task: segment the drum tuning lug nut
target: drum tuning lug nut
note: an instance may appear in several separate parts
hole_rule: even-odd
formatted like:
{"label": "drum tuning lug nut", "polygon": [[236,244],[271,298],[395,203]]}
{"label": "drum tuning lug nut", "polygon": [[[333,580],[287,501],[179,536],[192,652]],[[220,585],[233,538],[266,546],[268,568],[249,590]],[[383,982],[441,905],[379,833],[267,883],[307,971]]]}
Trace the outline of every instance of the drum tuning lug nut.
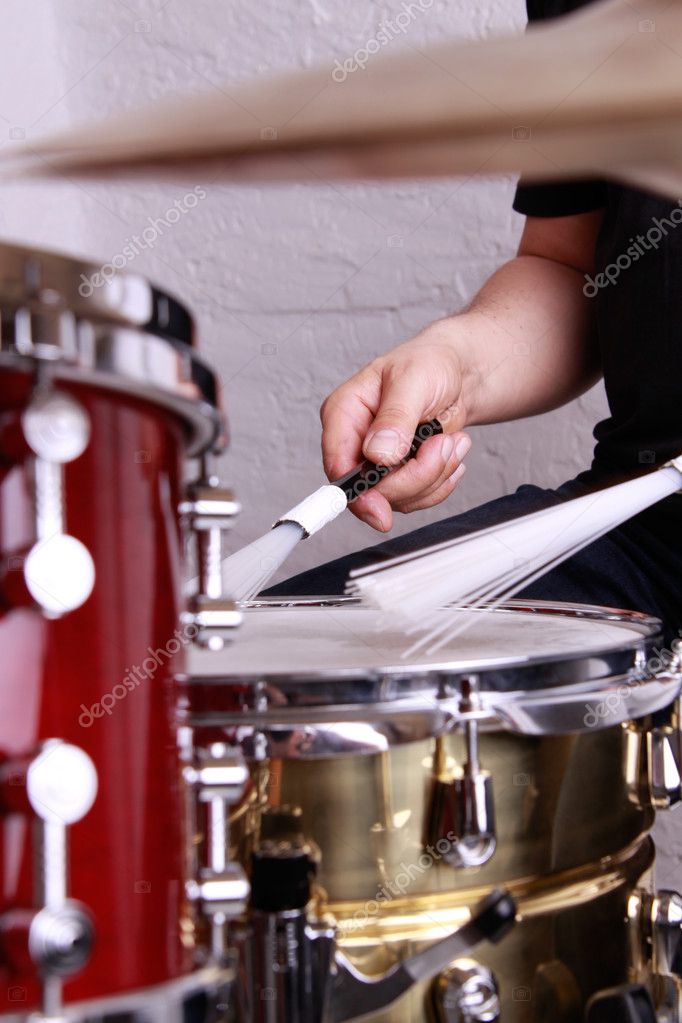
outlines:
{"label": "drum tuning lug nut", "polygon": [[35,393],[21,417],[23,432],[29,447],[36,456],[46,461],[62,465],[73,461],[81,455],[87,447],[90,439],[90,421],[86,411],[78,402],[67,393],[47,388],[40,388]]}
{"label": "drum tuning lug nut", "polygon": [[677,729],[665,727],[663,728],[653,728],[648,734],[648,757],[650,768],[649,774],[653,807],[657,809],[670,809],[679,803],[682,798],[682,779],[680,771],[680,736]]}
{"label": "drum tuning lug nut", "polygon": [[94,925],[89,913],[84,906],[68,897],[68,828],[88,814],[97,796],[98,782],[96,767],[85,751],[60,739],[47,739],[32,757],[5,761],[0,767],[0,809],[5,812],[22,814],[33,818],[34,861],[38,866],[35,879],[36,910],[11,910],[0,919],[0,941],[11,963],[17,958],[30,961],[40,975],[43,988],[43,1003],[51,1007],[45,1018],[57,1018],[62,1004],[62,979],[76,972],[89,960],[94,940]]}
{"label": "drum tuning lug nut", "polygon": [[94,941],[94,929],[92,921],[84,907],[74,901],[70,900],[55,908],[46,908],[37,913],[32,922],[29,932],[29,949],[31,957],[43,976],[56,976],[67,977],[81,969],[89,959]]}
{"label": "drum tuning lug nut", "polygon": [[674,891],[661,890],[653,896],[649,894],[644,903],[649,920],[652,956],[652,985],[659,1023],[680,1023],[682,1016],[682,897]]}
{"label": "drum tuning lug nut", "polygon": [[458,960],[437,978],[432,987],[431,998],[436,1023],[496,1023],[500,1018],[500,1002],[498,985],[492,971],[471,960]]}
{"label": "drum tuning lug nut", "polygon": [[234,602],[223,591],[222,566],[225,533],[231,528],[240,509],[231,490],[222,487],[216,477],[206,473],[200,480],[190,485],[185,499],[180,505],[179,509],[190,535],[194,536],[199,573],[196,582],[199,591],[191,598],[188,612],[183,617],[185,622],[195,627],[194,643],[210,650],[220,650],[232,637],[232,632],[241,623],[241,614]]}
{"label": "drum tuning lug nut", "polygon": [[23,971],[29,962],[45,977],[68,977],[78,971],[87,963],[92,951],[94,940],[94,927],[91,917],[84,906],[73,900],[66,900],[58,906],[44,908],[38,911],[17,909],[8,911],[0,917],[0,942],[4,958],[16,968]]}
{"label": "drum tuning lug nut", "polygon": [[89,551],[79,540],[65,533],[65,517],[64,466],[78,458],[87,448],[90,438],[90,420],[84,408],[70,395],[47,386],[38,386],[21,417],[23,435],[32,456],[31,473],[34,495],[35,527],[35,542],[23,561],[23,587],[20,592],[14,584],[9,598],[12,604],[36,604],[48,618],[57,618],[80,607],[91,594],[95,579],[94,563]]}
{"label": "drum tuning lug nut", "polygon": [[198,749],[196,755],[194,764],[185,768],[184,776],[187,783],[196,787],[197,797],[200,802],[211,802],[215,799],[220,799],[228,805],[236,804],[241,798],[249,781],[249,773],[241,752],[224,743],[215,743],[208,747]]}
{"label": "drum tuning lug nut", "polygon": [[199,904],[203,913],[219,925],[223,925],[229,920],[242,915],[246,910],[250,893],[250,886],[245,873],[239,864],[228,862],[220,874],[208,868],[203,869],[198,880],[190,880],[186,886],[187,897],[193,902]]}

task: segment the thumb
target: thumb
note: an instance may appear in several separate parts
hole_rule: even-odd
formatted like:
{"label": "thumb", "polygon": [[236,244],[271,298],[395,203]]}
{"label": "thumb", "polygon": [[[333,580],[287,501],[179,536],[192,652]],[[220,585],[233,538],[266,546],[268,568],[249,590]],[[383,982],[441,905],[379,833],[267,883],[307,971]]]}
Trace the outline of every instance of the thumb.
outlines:
{"label": "thumb", "polygon": [[398,377],[384,381],[380,406],[364,441],[363,450],[365,457],[376,463],[394,465],[400,462],[408,453],[412,444],[416,430],[426,409],[433,403],[433,395],[426,393],[425,381],[415,375],[404,373]]}

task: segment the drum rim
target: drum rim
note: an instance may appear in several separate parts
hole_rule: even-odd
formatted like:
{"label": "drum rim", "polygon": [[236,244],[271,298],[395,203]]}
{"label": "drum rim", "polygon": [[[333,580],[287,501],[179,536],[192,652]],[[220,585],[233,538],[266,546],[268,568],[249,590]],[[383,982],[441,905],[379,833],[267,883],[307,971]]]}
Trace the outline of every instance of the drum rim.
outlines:
{"label": "drum rim", "polygon": [[[0,305],[2,309],[27,307],[68,310],[81,318],[98,322],[107,322],[135,328],[188,345],[192,344],[195,332],[194,320],[188,308],[175,296],[154,284],[144,276],[129,270],[116,270],[110,281],[106,281],[87,297],[80,294],[81,275],[89,278],[101,271],[107,260],[98,262],[92,258],[72,255],[58,250],[45,249],[1,241],[0,246]],[[159,299],[168,304],[169,311],[179,313],[186,329],[174,330],[161,322],[158,313]]]}
{"label": "drum rim", "polygon": [[[569,617],[608,622],[639,633],[639,641],[630,641],[614,647],[590,649],[588,653],[577,651],[573,653],[553,656],[519,656],[503,661],[498,660],[487,668],[475,661],[454,663],[452,659],[387,664],[373,669],[349,668],[345,670],[331,669],[304,669],[298,672],[271,670],[264,672],[222,674],[221,681],[231,682],[260,681],[271,678],[278,681],[312,679],[324,682],[339,678],[402,677],[409,674],[448,673],[457,678],[467,674],[484,676],[505,670],[517,670],[569,663],[576,666],[582,662],[596,658],[609,659],[625,651],[639,650],[649,659],[654,643],[661,640],[662,622],[657,618],[645,613],[585,604],[573,604],[558,601],[524,600],[516,598],[497,605],[491,613],[498,614],[525,612],[550,614],[559,612],[565,614],[570,609]],[[353,607],[365,610],[359,598],[348,596],[318,596],[288,598],[282,597],[258,598],[243,605],[246,612],[250,610],[304,607]],[[188,672],[193,681],[214,682],[218,676],[213,673],[207,674],[200,672]],[[211,654],[196,652],[203,662],[210,663]],[[485,606],[472,610],[488,611]]]}
{"label": "drum rim", "polygon": [[[209,450],[219,453],[227,444],[226,425],[220,409],[218,374],[192,345],[195,324],[190,312],[180,301],[138,274],[121,270],[88,297],[79,294],[79,276],[100,272],[103,265],[54,251],[0,242],[0,311],[5,319],[14,321],[11,338],[0,336],[0,368],[72,382],[122,393],[167,409],[179,417],[186,427],[187,456],[194,457]],[[59,321],[49,341],[34,337],[34,319],[39,323],[39,317]]]}
{"label": "drum rim", "polygon": [[[184,424],[186,431],[186,454],[190,458],[209,450],[219,453],[227,445],[227,428],[217,401],[218,387],[217,375],[194,349],[152,333],[106,324],[95,325],[82,322],[79,326],[77,348],[64,357],[54,357],[44,352],[34,354],[0,347],[0,371],[6,370],[35,376],[40,363],[51,380],[73,383],[122,394],[162,407],[176,415]],[[129,358],[131,341],[136,345],[137,364],[144,364],[144,373],[139,373]]]}
{"label": "drum rim", "polygon": [[[497,611],[572,611],[582,617],[595,617],[629,625],[640,636],[602,654],[598,650],[554,658],[535,658],[535,663],[512,667],[515,680],[523,677],[525,685],[505,689],[482,685],[483,671],[441,669],[436,665],[403,665],[398,669],[361,669],[254,673],[196,670],[211,663],[212,652],[191,651],[187,671],[178,678],[186,686],[188,722],[196,730],[220,728],[234,734],[246,754],[309,758],[381,752],[393,746],[446,733],[473,719],[486,729],[507,730],[523,735],[558,735],[610,728],[666,707],[678,696],[682,679],[679,672],[649,670],[655,643],[661,639],[659,620],[646,614],[594,606],[517,599],[506,603]],[[252,607],[333,606],[362,606],[356,597],[266,598],[252,602]],[[301,732],[302,748],[281,753],[280,736],[293,728]],[[372,733],[349,737],[348,727],[354,723],[370,726]],[[471,689],[472,679],[477,700],[462,702],[462,681]],[[228,702],[222,706],[215,696],[221,689]],[[573,669],[573,677],[566,682],[566,665]],[[560,668],[552,677],[547,667]],[[537,684],[528,688],[534,672]]]}

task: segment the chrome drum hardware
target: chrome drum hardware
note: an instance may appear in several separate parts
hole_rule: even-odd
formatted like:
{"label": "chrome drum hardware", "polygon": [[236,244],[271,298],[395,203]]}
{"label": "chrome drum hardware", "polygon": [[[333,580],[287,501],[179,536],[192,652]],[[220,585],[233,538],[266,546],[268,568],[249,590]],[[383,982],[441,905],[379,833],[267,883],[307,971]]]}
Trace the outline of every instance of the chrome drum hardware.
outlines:
{"label": "chrome drum hardware", "polygon": [[651,955],[651,988],[657,1015],[657,1023],[682,1023],[682,896],[675,892],[662,890],[654,894],[643,890],[635,901],[635,916],[643,946]]}
{"label": "chrome drum hardware", "polygon": [[[466,758],[462,767],[449,774],[443,753],[443,743],[437,739],[434,757],[434,777],[426,816],[424,845],[427,850],[433,847],[449,849],[440,855],[455,867],[476,867],[485,864],[494,854],[496,846],[493,784],[492,775],[481,768],[479,756],[479,726],[476,720],[470,718],[463,723]],[[460,710],[463,715],[474,714],[478,707],[474,683],[470,680],[463,680]]]}
{"label": "chrome drum hardware", "polygon": [[500,1018],[500,1004],[498,986],[494,976],[490,970],[471,960],[460,960],[444,971],[433,985],[432,1002],[437,1023],[496,1023]]}
{"label": "chrome drum hardware", "polygon": [[49,389],[39,389],[23,413],[22,422],[25,438],[34,455],[32,470],[34,489],[36,542],[25,560],[24,575],[28,589],[35,601],[49,617],[58,617],[81,606],[91,593],[95,579],[95,567],[89,551],[80,541],[65,532],[65,511],[63,466],[79,457],[87,447],[90,431],[87,413],[71,396]]}
{"label": "chrome drum hardware", "polygon": [[[677,806],[682,800],[682,733],[680,729],[680,707],[678,700],[666,710],[656,715],[655,721],[648,717],[638,721],[627,723],[628,752],[627,765],[628,779],[633,801],[643,806],[649,806],[656,810],[668,810]],[[679,665],[675,665],[674,670],[679,672]]]}
{"label": "chrome drum hardware", "polygon": [[203,833],[203,840],[195,851],[191,872],[192,876],[187,885],[187,894],[208,924],[210,931],[210,957],[215,965],[223,965],[228,961],[227,924],[245,911],[249,894],[249,885],[242,867],[228,861],[229,839],[229,809],[241,799],[248,780],[248,771],[240,753],[227,745],[218,743],[195,751],[194,764],[184,769],[185,780],[190,787],[191,799],[189,834]]}
{"label": "chrome drum hardware", "polygon": [[[288,807],[272,810],[263,815],[265,837],[253,853],[251,902],[248,921],[237,925],[234,932],[240,958],[239,980],[236,995],[240,1023],[344,1023],[364,1019],[389,1007],[419,983],[431,980],[482,941],[500,941],[515,923],[516,901],[504,890],[493,891],[472,909],[469,921],[449,935],[412,954],[382,974],[369,976],[358,970],[336,946],[337,932],[333,917],[316,912],[313,884],[320,852],[296,829],[297,815]],[[459,980],[452,976],[452,987],[459,985],[464,1000],[473,998],[471,976],[463,974]]]}
{"label": "chrome drum hardware", "polygon": [[78,970],[88,961],[94,938],[94,928],[86,907],[68,898],[68,864],[67,829],[86,815],[94,803],[97,791],[97,775],[90,757],[77,747],[55,739],[46,741],[35,757],[23,762],[7,761],[0,770],[0,798],[4,812],[31,815],[34,823],[35,862],[39,865],[37,876],[37,908],[28,907],[8,910],[0,918],[0,944],[11,962],[29,958],[34,963],[42,979],[43,991],[42,1017],[48,1020],[62,1018],[62,980]]}
{"label": "chrome drum hardware", "polygon": [[197,581],[198,591],[192,596],[185,620],[196,628],[195,643],[213,651],[221,650],[241,621],[241,615],[235,604],[224,592],[222,577],[222,562],[224,555],[224,535],[231,527],[240,508],[231,491],[221,487],[218,480],[207,469],[206,460],[202,460],[202,477],[189,487],[186,499],[179,508],[190,533],[194,536],[199,573]]}

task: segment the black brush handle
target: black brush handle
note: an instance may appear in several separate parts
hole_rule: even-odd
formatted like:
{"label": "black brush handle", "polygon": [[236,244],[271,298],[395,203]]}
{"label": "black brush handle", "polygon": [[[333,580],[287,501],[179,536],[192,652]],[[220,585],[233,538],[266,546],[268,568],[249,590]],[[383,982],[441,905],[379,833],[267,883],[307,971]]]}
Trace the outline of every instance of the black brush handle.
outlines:
{"label": "black brush handle", "polygon": [[439,420],[435,418],[418,426],[408,453],[394,466],[387,466],[373,463],[369,460],[365,460],[339,479],[332,483],[343,490],[349,504],[376,485],[389,473],[414,457],[425,440],[435,435],[443,433],[443,428]]}

